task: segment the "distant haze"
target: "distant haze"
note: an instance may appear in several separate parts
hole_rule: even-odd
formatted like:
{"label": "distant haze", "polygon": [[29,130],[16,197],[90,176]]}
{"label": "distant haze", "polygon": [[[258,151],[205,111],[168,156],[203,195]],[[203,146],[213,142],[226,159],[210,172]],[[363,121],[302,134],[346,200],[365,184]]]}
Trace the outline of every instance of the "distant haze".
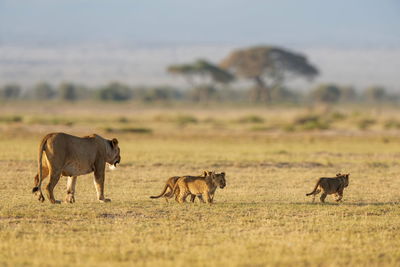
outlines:
{"label": "distant haze", "polygon": [[199,58],[206,58],[216,63],[234,49],[258,44],[279,45],[304,54],[323,72],[315,82],[332,82],[363,87],[373,84],[380,84],[391,90],[400,90],[400,30],[400,2],[395,0],[379,1],[370,0],[330,1],[306,0],[302,1],[220,0],[189,1],[181,0],[138,1],[106,0],[0,0],[0,85],[9,82],[17,82],[28,86],[43,80],[55,83],[66,80],[92,85],[103,84],[114,79],[134,85],[146,85],[167,84],[184,86],[184,80],[165,74],[165,67],[170,64],[185,62]]}

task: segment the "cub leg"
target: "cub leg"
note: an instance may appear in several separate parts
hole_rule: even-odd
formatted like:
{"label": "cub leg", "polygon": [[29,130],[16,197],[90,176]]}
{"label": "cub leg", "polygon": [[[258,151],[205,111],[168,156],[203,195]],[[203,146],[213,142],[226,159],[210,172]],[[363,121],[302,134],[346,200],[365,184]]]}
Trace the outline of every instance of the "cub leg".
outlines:
{"label": "cub leg", "polygon": [[185,190],[180,190],[179,194],[176,198],[179,203],[183,203],[186,202],[186,198],[188,194],[187,193]]}
{"label": "cub leg", "polygon": [[324,194],[323,192],[320,198],[320,200],[323,204],[325,201],[325,197],[326,199],[327,195],[324,191]]}
{"label": "cub leg", "polygon": [[74,195],[75,193],[75,187],[77,179],[77,176],[71,176],[67,178],[67,194],[65,200],[68,203],[74,203],[75,201]]}
{"label": "cub leg", "polygon": [[189,200],[193,203],[194,203],[196,196],[197,195],[191,194],[191,200]]}
{"label": "cub leg", "polygon": [[338,196],[336,200],[338,202],[342,200],[343,196],[343,190],[339,190],[337,194]]}
{"label": "cub leg", "polygon": [[321,191],[322,190],[318,189],[314,192],[312,202],[313,204],[315,201],[315,199],[316,195],[320,193]]}
{"label": "cub leg", "polygon": [[212,203],[212,199],[209,192],[207,192],[203,195],[205,196],[205,200],[206,202],[211,204]]}
{"label": "cub leg", "polygon": [[206,203],[204,200],[203,195],[198,195],[198,197],[201,203]]}

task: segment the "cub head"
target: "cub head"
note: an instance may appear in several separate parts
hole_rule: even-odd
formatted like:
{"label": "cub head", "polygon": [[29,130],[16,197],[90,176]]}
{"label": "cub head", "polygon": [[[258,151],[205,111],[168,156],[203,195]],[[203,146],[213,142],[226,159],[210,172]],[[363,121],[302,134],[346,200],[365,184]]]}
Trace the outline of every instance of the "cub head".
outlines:
{"label": "cub head", "polygon": [[107,150],[106,161],[108,163],[115,168],[117,164],[119,164],[121,160],[120,153],[120,149],[118,145],[118,140],[115,138],[111,139],[113,140],[107,140],[109,145],[110,149]]}
{"label": "cub head", "polygon": [[221,188],[221,189],[225,187],[226,186],[225,173],[226,172],[216,173],[214,172],[216,171],[209,172],[211,171],[207,172],[208,176],[210,176],[215,184]]}
{"label": "cub head", "polygon": [[344,185],[346,188],[349,184],[349,177],[350,173],[346,174],[343,174],[343,176],[345,179],[344,178],[345,184]]}
{"label": "cub head", "polygon": [[343,177],[344,179],[344,187],[347,187],[349,184],[349,177],[350,173],[346,174],[337,173],[336,176],[337,177]]}

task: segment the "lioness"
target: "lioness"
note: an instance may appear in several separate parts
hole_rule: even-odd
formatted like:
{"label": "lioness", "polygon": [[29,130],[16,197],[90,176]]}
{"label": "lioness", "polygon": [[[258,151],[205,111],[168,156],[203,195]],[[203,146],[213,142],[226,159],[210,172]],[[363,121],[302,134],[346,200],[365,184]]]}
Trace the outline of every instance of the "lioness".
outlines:
{"label": "lioness", "polygon": [[[162,191],[159,195],[155,196],[151,196],[149,197],[154,199],[157,198],[164,197],[167,202],[168,202],[168,199],[173,197],[174,193],[173,194],[173,189],[177,181],[181,176],[175,176],[168,178]],[[196,195],[191,195],[191,202],[194,202]],[[179,189],[177,189],[177,190],[175,193],[176,200],[179,194]],[[204,177],[207,176],[207,171],[204,171]]]}
{"label": "lioness", "polygon": [[226,185],[225,176],[224,172],[217,174],[213,171],[211,172],[206,172],[206,176],[188,176],[180,177],[177,181],[174,187],[173,192],[175,195],[179,189],[179,194],[176,200],[180,203],[186,202],[186,198],[189,194],[198,196],[201,202],[205,203],[203,196],[207,202],[212,204],[215,191],[217,187],[224,188]]}
{"label": "lioness", "polygon": [[43,179],[50,175],[50,180],[45,189],[47,196],[51,203],[60,203],[54,199],[53,190],[57,183],[61,175],[68,176],[66,201],[71,203],[75,202],[74,194],[77,176],[94,172],[94,181],[98,199],[102,202],[108,202],[111,200],[104,197],[105,164],[107,163],[115,167],[121,161],[120,152],[117,139],[107,140],[96,134],[83,137],[78,137],[62,133],[50,133],[43,138],[39,147],[38,172],[34,179],[35,186],[32,191],[34,193],[38,191],[39,199],[42,203],[45,199],[42,193],[41,186]]}
{"label": "lioness", "polygon": [[343,197],[343,192],[345,187],[346,188],[349,184],[349,177],[350,173],[346,174],[342,174],[338,173],[335,177],[331,178],[327,177],[320,177],[314,189],[311,193],[306,194],[306,196],[313,195],[313,199],[312,202],[316,201],[315,200],[315,196],[321,192],[322,190],[322,194],[320,198],[321,202],[325,202],[325,199],[328,194],[335,194],[336,196],[336,201],[340,201]]}

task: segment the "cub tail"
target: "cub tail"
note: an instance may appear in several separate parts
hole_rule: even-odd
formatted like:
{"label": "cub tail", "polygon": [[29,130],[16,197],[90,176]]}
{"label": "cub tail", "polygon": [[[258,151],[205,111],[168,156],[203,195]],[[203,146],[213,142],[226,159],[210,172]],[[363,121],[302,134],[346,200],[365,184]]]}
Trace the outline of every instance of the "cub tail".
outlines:
{"label": "cub tail", "polygon": [[314,195],[312,194],[317,194],[319,190],[317,190],[320,183],[320,179],[319,179],[314,188],[313,191],[305,195],[307,196]]}
{"label": "cub tail", "polygon": [[159,195],[155,196],[150,196],[150,198],[154,199],[159,198],[163,196],[164,196],[164,195],[169,187],[168,184],[166,184],[163,189],[163,190]]}

